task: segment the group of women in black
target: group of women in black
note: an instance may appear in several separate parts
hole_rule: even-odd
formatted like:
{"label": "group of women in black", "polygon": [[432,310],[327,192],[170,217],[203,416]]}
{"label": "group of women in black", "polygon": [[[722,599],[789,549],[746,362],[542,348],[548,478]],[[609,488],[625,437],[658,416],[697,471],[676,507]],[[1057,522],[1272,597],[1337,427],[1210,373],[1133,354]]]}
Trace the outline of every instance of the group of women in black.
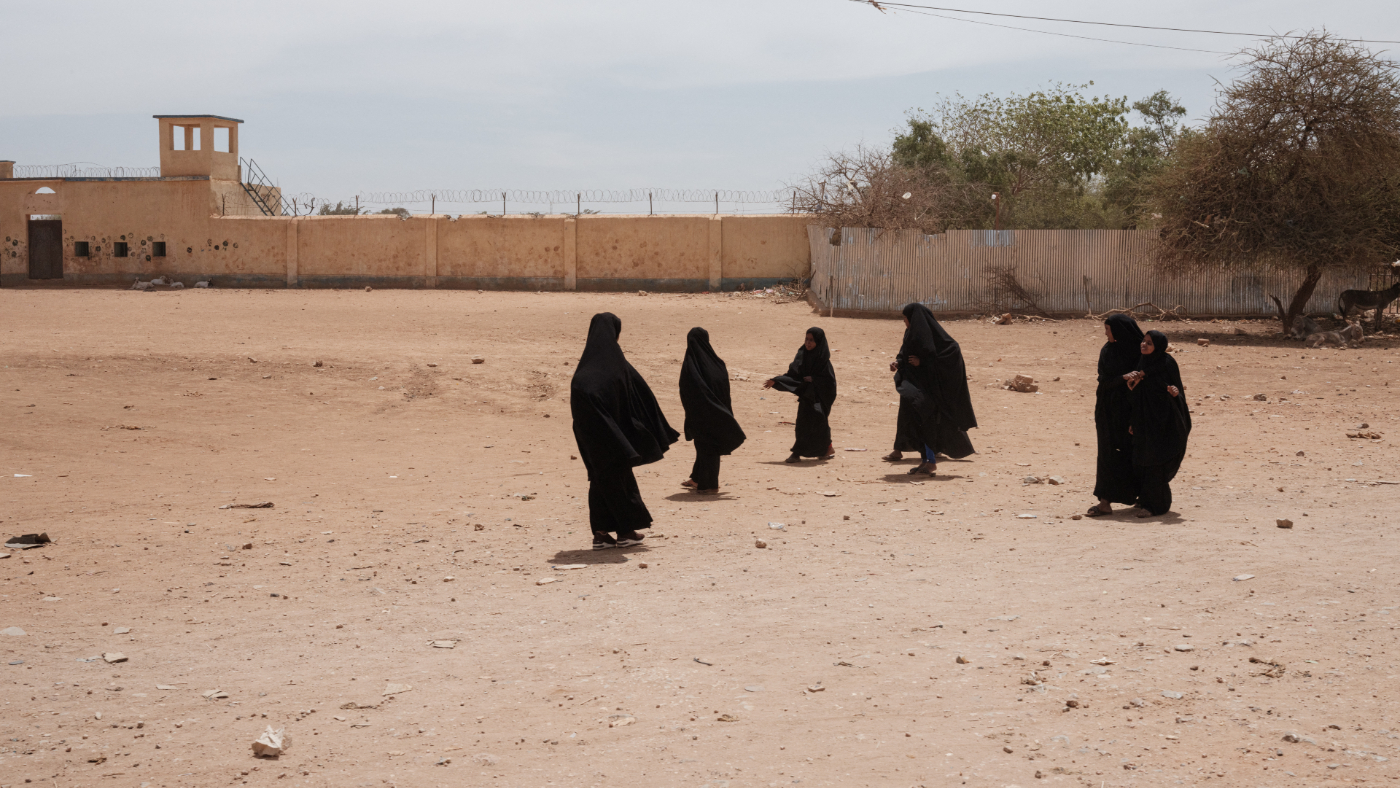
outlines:
{"label": "group of women in black", "polygon": [[[1170,483],[1184,456],[1190,418],[1177,364],[1166,352],[1167,338],[1155,330],[1144,335],[1130,317],[1119,315],[1106,320],[1107,342],[1100,356],[1098,398],[1095,413],[1099,449],[1095,504],[1088,516],[1111,514],[1113,503],[1139,505],[1144,516],[1165,514],[1171,503]],[[646,381],[626,359],[618,343],[622,321],[610,312],[593,316],[586,344],[570,386],[573,429],[589,479],[589,511],[594,549],[637,546],[652,521],[637,484],[633,468],[660,460],[681,435],[670,426]],[[937,455],[958,459],[974,453],[967,431],[977,426],[960,347],[926,306],[914,302],[903,309],[905,332],[899,354],[890,366],[900,403],[894,451],[883,459],[898,461],[906,450],[919,452],[920,462],[909,474],[934,476]],[[733,452],[747,439],[733,413],[728,368],[711,345],[705,328],[691,328],[678,384],[685,413],[684,435],[695,444],[696,455],[690,477],[681,484],[699,493],[718,493],[721,457]],[[812,327],[785,373],[766,380],[762,386],[798,396],[794,444],[787,462],[834,457],[829,417],[838,392],[829,346],[823,329]]]}

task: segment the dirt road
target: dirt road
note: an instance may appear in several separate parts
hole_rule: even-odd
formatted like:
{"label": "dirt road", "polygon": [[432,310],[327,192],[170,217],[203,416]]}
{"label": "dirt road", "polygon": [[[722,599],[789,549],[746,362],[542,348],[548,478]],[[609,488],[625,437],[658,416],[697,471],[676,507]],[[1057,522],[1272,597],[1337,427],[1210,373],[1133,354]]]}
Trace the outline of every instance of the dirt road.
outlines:
{"label": "dirt road", "polygon": [[[966,353],[980,428],[971,435],[979,453],[920,483],[879,458],[891,445],[896,407],[887,365],[901,338],[898,322],[820,318],[807,305],[745,295],[185,291],[177,293],[0,290],[0,534],[47,532],[56,543],[0,558],[0,631],[0,692],[0,785],[739,786],[1319,785],[1395,779],[1400,679],[1396,663],[1399,368],[1393,339],[1352,350],[1303,350],[1266,323],[1168,323],[1196,422],[1171,516],[1071,520],[1093,501],[1093,370],[1103,332],[1092,320],[1000,326],[969,320],[948,323]],[[687,329],[702,324],[734,375],[734,405],[750,441],[724,463],[720,498],[682,491],[694,451],[684,442],[637,475],[656,522],[643,549],[589,552],[585,477],[569,430],[568,383],[591,315],[602,310],[622,317],[622,346],[679,427],[677,380]],[[837,459],[785,466],[796,402],[760,384],[783,369],[811,324],[827,329],[841,391],[832,413]],[[249,745],[270,724],[294,737],[280,760],[254,759]],[[1037,378],[1039,394],[1010,393],[995,385],[1019,372]],[[1363,421],[1381,440],[1347,438]],[[1025,476],[1062,477],[1064,484],[1024,484]]]}

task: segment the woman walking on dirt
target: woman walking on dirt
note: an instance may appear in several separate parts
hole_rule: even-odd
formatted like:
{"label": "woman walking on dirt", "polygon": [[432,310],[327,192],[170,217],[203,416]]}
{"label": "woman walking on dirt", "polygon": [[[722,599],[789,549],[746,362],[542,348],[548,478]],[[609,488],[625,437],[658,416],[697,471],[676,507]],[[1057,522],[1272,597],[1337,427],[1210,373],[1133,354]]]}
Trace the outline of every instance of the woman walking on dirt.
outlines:
{"label": "woman walking on dirt", "polygon": [[639,545],[644,537],[638,532],[651,526],[652,518],[642,500],[632,468],[660,460],[680,435],[669,426],[649,386],[625,357],[618,343],[621,320],[611,313],[599,313],[592,318],[585,347],[570,385],[573,430],[589,479],[589,511],[594,550]]}
{"label": "woman walking on dirt", "polygon": [[834,458],[829,421],[830,411],[837,394],[836,380],[830,358],[830,350],[823,330],[817,327],[809,328],[803,344],[798,350],[786,373],[764,381],[764,389],[774,388],[796,394],[799,404],[795,427],[796,439],[786,463],[798,463],[805,457]]}
{"label": "woman walking on dirt", "polygon": [[729,375],[724,361],[720,359],[710,344],[708,331],[700,327],[690,329],[679,382],[680,397],[685,411],[684,432],[685,438],[694,442],[696,455],[691,475],[682,485],[701,493],[718,493],[721,456],[730,454],[744,442],[746,437],[732,412]]}
{"label": "woman walking on dirt", "polygon": [[967,384],[967,373],[959,345],[947,332],[928,308],[920,303],[910,303],[902,309],[906,328],[900,352],[890,366],[900,398],[900,411],[905,414],[900,430],[914,433],[922,458],[920,464],[908,472],[912,475],[933,475],[936,467],[936,454],[941,453],[956,460],[974,452],[966,431],[977,426]]}
{"label": "woman walking on dirt", "polygon": [[1132,460],[1133,437],[1129,432],[1130,411],[1128,382],[1141,360],[1139,348],[1144,335],[1134,319],[1126,314],[1114,314],[1104,321],[1107,340],[1101,350],[1097,367],[1098,379],[1094,416],[1097,438],[1096,482],[1093,493],[1099,502],[1085,513],[1089,518],[1111,514],[1113,502],[1131,507],[1138,500],[1139,486]]}
{"label": "woman walking on dirt", "polygon": [[1167,353],[1168,339],[1161,331],[1148,331],[1140,345],[1141,361],[1128,382],[1132,441],[1132,462],[1140,484],[1138,506],[1143,510],[1137,517],[1159,516],[1170,511],[1172,499],[1169,483],[1175,476],[1185,455],[1191,422],[1178,365]]}

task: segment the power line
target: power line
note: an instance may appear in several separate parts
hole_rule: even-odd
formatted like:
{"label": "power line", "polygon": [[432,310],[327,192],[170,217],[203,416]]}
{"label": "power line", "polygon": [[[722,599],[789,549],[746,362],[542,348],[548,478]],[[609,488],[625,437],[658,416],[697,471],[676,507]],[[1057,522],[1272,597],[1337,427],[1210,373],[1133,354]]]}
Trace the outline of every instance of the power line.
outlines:
{"label": "power line", "polygon": [[[1163,31],[1252,37],[1257,38],[1278,38],[1301,39],[1305,36],[1264,33],[1249,33],[1203,29],[1195,29],[1107,22],[980,11],[875,0],[851,0],[854,2],[871,5],[878,9],[886,7],[937,11],[1032,20]],[[1365,39],[1344,39],[1337,39],[1344,42],[1365,43],[1396,44],[1400,41]],[[1155,46],[1148,44],[1137,44],[1144,46]],[[1032,30],[1029,32],[1048,32]],[[1136,43],[1118,41],[1117,43]]]}
{"label": "power line", "polygon": [[934,17],[942,19],[1005,29],[1036,33],[1060,37],[1162,49],[1228,55],[1235,54],[1230,52],[1145,43],[1078,35],[1020,27],[957,17],[948,16],[941,14],[911,9],[904,9],[910,13]]}

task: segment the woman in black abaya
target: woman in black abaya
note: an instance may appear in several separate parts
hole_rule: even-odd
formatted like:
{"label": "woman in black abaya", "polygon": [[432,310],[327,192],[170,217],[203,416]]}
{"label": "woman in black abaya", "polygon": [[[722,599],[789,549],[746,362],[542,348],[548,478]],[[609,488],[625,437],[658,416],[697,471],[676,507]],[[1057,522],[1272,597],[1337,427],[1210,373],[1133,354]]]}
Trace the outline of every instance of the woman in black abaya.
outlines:
{"label": "woman in black abaya", "polygon": [[638,532],[651,526],[652,518],[642,500],[632,468],[659,460],[680,435],[669,426],[650,388],[625,357],[617,341],[621,327],[620,319],[610,313],[599,313],[592,318],[585,347],[570,385],[570,400],[575,438],[589,477],[589,516],[594,539],[593,549],[638,546],[643,538]]}
{"label": "woman in black abaya", "polygon": [[1137,517],[1159,516],[1170,511],[1172,499],[1169,483],[1175,476],[1185,455],[1191,424],[1191,419],[1178,366],[1167,352],[1168,340],[1163,333],[1155,330],[1147,332],[1140,345],[1140,364],[1129,381],[1130,429],[1132,436],[1132,462],[1140,484],[1138,505],[1143,511]]}
{"label": "woman in black abaya", "polygon": [[823,330],[814,326],[807,331],[805,340],[785,374],[766,380],[763,385],[765,389],[774,388],[796,394],[800,402],[795,427],[796,439],[786,463],[797,463],[804,457],[818,457],[829,460],[834,454],[828,418],[837,393],[836,379],[830,360],[830,350]]}
{"label": "woman in black abaya", "polygon": [[728,370],[710,345],[708,331],[697,326],[689,331],[679,384],[680,396],[685,412],[684,436],[695,443],[696,456],[691,475],[682,485],[703,493],[717,493],[721,456],[730,454],[747,439],[732,412]]}
{"label": "woman in black abaya", "polygon": [[1111,514],[1113,502],[1132,507],[1138,499],[1139,487],[1132,460],[1132,436],[1129,432],[1130,407],[1128,381],[1137,367],[1141,358],[1139,347],[1144,335],[1134,319],[1126,314],[1114,314],[1104,321],[1107,341],[1101,350],[1098,363],[1098,382],[1094,415],[1097,438],[1096,484],[1093,493],[1099,502],[1087,511],[1086,516],[1095,517]]}
{"label": "woman in black abaya", "polygon": [[921,303],[910,303],[903,310],[906,328],[900,352],[891,366],[900,398],[900,410],[905,413],[900,426],[901,436],[907,430],[916,434],[922,461],[910,474],[934,475],[938,452],[957,460],[974,452],[966,431],[977,426],[967,384],[967,374],[959,345],[947,332],[928,308]]}

